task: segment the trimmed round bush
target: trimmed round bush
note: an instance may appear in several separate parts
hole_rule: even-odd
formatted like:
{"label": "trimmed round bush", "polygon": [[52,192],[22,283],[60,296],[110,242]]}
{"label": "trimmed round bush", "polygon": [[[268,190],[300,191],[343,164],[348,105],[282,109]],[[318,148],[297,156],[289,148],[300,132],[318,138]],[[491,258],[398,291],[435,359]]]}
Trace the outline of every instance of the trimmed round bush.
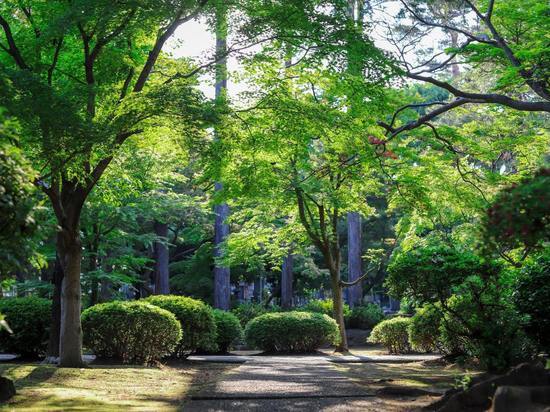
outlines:
{"label": "trimmed round bush", "polygon": [[82,323],[84,335],[83,343],[99,357],[119,359],[124,363],[137,364],[150,364],[172,353],[182,336],[181,326],[175,316],[168,311],[142,301],[132,301],[128,302],[116,301],[95,305],[85,310],[82,314]]}
{"label": "trimmed round bush", "polygon": [[372,304],[366,304],[368,305],[354,307],[351,311],[348,320],[349,328],[367,329],[371,329],[377,324],[383,320],[385,316],[382,310],[378,305]]}
{"label": "trimmed round bush", "polygon": [[[309,312],[321,313],[332,317],[334,316],[333,303],[333,299],[320,300],[322,299],[310,300],[305,306],[300,309]],[[351,313],[350,306],[344,303],[343,308],[344,319],[347,321]]]}
{"label": "trimmed round bush", "polygon": [[22,297],[18,298],[4,298],[0,299],[0,311],[4,316],[6,321],[14,333],[11,334],[3,328],[0,331],[0,349],[2,352],[18,354],[24,357],[35,358],[45,354],[47,348],[51,318],[51,310],[52,304],[50,300],[36,297]]}
{"label": "trimmed round bush", "polygon": [[233,344],[243,338],[243,329],[238,318],[232,313],[217,309],[216,308],[213,312],[216,325],[216,344],[218,352],[225,353],[231,348]]}
{"label": "trimmed round bush", "polygon": [[216,325],[212,308],[199,300],[187,297],[174,295],[156,295],[143,299],[147,302],[173,313],[181,324],[183,336],[173,354],[175,357],[185,357],[199,349],[210,351],[216,351]]}
{"label": "trimmed round bush", "polygon": [[387,348],[390,354],[397,354],[410,352],[411,349],[408,338],[408,330],[411,323],[411,318],[399,317],[395,317],[381,322],[374,327],[368,339],[368,342],[381,344]]}
{"label": "trimmed round bush", "polygon": [[423,352],[432,352],[436,350],[442,350],[442,346],[440,328],[441,321],[443,316],[441,312],[436,306],[428,304],[418,309],[415,314],[411,319],[408,331],[409,341],[413,350]]}
{"label": "trimmed round bush", "polygon": [[337,342],[339,337],[339,330],[335,321],[327,315],[316,313],[292,311],[286,312],[265,314],[253,319],[247,324],[245,332],[247,345],[269,352],[311,352],[326,344],[332,344]]}
{"label": "trimmed round bush", "polygon": [[277,306],[272,306],[266,307],[261,304],[249,302],[240,304],[230,311],[239,319],[239,321],[244,328],[250,320],[266,313],[278,312],[281,309]]}

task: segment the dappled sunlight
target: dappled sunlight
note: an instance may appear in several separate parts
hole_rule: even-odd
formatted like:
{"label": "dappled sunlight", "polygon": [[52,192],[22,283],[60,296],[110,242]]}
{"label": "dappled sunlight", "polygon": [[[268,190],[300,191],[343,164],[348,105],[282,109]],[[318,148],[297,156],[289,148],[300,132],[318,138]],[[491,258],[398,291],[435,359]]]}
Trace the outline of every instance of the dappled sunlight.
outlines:
{"label": "dappled sunlight", "polygon": [[0,365],[0,373],[14,380],[18,394],[7,403],[7,408],[58,410],[101,410],[123,408],[153,410],[175,410],[186,395],[192,382],[204,383],[219,375],[227,367],[180,362],[168,366],[152,367],[117,365],[93,365],[89,368],[77,369],[61,369],[51,365],[27,364],[16,365],[12,364]]}

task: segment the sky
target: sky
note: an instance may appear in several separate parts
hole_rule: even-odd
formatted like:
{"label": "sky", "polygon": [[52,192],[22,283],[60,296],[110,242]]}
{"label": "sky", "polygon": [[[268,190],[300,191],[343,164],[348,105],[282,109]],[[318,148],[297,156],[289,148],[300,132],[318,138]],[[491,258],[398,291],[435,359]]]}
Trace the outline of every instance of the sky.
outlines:
{"label": "sky", "polygon": [[[179,27],[167,43],[164,50],[175,58],[186,57],[199,61],[204,62],[211,60],[214,54],[215,40],[214,34],[208,30],[208,26],[204,20],[192,20]],[[388,22],[395,16],[399,9],[399,5],[397,1],[384,2],[384,11],[375,11],[372,19],[383,23]],[[200,89],[209,98],[214,98],[214,87],[212,77],[206,73],[201,76]],[[228,85],[228,92],[231,97],[235,98],[240,92],[245,91],[246,85],[241,83],[236,83],[230,75]],[[373,37],[376,45],[381,48],[392,51],[392,46],[385,40],[383,34],[374,32]],[[236,58],[230,56],[228,60],[228,68],[230,72],[239,72],[240,68]],[[428,44],[423,45],[436,48],[441,36],[436,34],[427,40]]]}

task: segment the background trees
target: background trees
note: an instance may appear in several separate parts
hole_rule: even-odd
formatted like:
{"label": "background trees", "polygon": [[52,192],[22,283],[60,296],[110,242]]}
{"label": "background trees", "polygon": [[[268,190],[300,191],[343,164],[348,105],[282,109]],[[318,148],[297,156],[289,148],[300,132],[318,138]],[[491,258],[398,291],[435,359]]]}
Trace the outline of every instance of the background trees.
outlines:
{"label": "background trees", "polygon": [[[171,293],[191,295],[228,310],[236,298],[245,299],[242,284],[257,283],[254,298],[265,312],[272,303],[290,307],[296,294],[300,301],[329,295],[341,335],[339,350],[346,350],[344,299],[360,305],[373,285],[381,286],[388,262],[395,271],[386,285],[398,298],[444,308],[442,319],[461,330],[461,336],[483,335],[462,352],[502,365],[508,360],[484,344],[493,336],[486,323],[466,324],[452,314],[458,310],[478,316],[486,302],[500,309],[486,312],[503,322],[525,316],[525,331],[532,331],[539,321],[537,305],[522,306],[513,296],[527,293],[544,275],[535,269],[547,249],[548,87],[545,8],[542,2],[401,1],[397,20],[389,20],[386,33],[377,24],[377,6],[355,1],[327,0],[271,2],[164,1],[82,2],[5,1],[0,7],[0,105],[6,108],[2,115],[0,158],[1,275],[17,285],[17,292],[54,297],[53,312],[61,322],[61,364],[80,365],[80,307],[104,301]],[[219,40],[212,56],[200,63],[174,58],[162,49],[179,25],[201,16]],[[245,91],[237,95],[226,91],[228,56],[237,55],[240,69],[232,75]],[[212,65],[216,96],[210,101],[199,91],[201,77]],[[442,259],[440,267],[423,269],[430,275],[410,276],[434,255]],[[426,46],[424,37],[432,35],[441,41],[434,50]],[[396,54],[380,48],[380,38],[396,47]],[[360,282],[365,286],[363,292],[343,293]],[[55,357],[58,344],[52,338],[50,354]]]}

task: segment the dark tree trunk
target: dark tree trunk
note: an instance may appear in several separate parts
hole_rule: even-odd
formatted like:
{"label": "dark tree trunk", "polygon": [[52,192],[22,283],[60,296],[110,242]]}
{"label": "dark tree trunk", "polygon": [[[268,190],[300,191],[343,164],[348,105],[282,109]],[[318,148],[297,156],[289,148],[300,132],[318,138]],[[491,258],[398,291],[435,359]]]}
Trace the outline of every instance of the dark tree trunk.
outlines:
{"label": "dark tree trunk", "polygon": [[[91,246],[89,252],[89,263],[88,268],[89,272],[96,272],[98,268],[98,251],[96,245]],[[90,297],[90,305],[92,306],[98,303],[98,292],[99,284],[96,273],[94,273],[92,278],[90,288],[91,286]]]}
{"label": "dark tree trunk", "polygon": [[[362,273],[362,257],[361,222],[361,217],[359,213],[355,212],[350,212],[347,214],[348,226],[348,281],[351,282],[361,277]],[[349,298],[349,302],[350,308],[360,304],[363,296],[362,283],[360,282],[348,288]]]}
{"label": "dark tree trunk", "polygon": [[52,308],[51,317],[48,346],[45,363],[57,363],[59,356],[60,335],[61,313],[61,289],[63,277],[63,270],[59,256],[56,253],[56,258],[51,281],[53,285]]}
{"label": "dark tree trunk", "polygon": [[281,273],[281,304],[282,308],[287,309],[291,308],[293,305],[293,256],[291,252],[290,252],[284,257],[283,261]]}
{"label": "dark tree trunk", "polygon": [[[214,269],[214,306],[219,309],[228,310],[230,309],[230,271],[229,267],[221,266],[217,263]],[[229,214],[229,208],[227,204],[223,204],[215,206],[215,240],[214,257],[216,258],[222,256],[222,244],[229,234],[229,225],[225,222]],[[216,184],[217,188],[221,189],[221,184]]]}
{"label": "dark tree trunk", "polygon": [[170,294],[169,283],[169,249],[167,244],[168,234],[168,224],[155,221],[154,226],[155,234],[161,239],[155,242],[155,295]]}
{"label": "dark tree trunk", "polygon": [[[215,97],[219,106],[226,105],[227,81],[227,60],[225,56],[227,49],[227,35],[228,31],[227,20],[227,6],[222,2],[218,2],[216,9],[216,55],[219,57],[215,67]],[[214,270],[214,307],[225,310],[230,310],[230,271],[229,267],[221,266],[216,262]],[[214,256],[219,258],[222,254],[221,245],[225,240],[229,234],[229,226],[226,222],[229,215],[229,206],[225,203],[215,206],[215,225]],[[218,181],[215,185],[215,190],[220,191],[224,187]]]}

